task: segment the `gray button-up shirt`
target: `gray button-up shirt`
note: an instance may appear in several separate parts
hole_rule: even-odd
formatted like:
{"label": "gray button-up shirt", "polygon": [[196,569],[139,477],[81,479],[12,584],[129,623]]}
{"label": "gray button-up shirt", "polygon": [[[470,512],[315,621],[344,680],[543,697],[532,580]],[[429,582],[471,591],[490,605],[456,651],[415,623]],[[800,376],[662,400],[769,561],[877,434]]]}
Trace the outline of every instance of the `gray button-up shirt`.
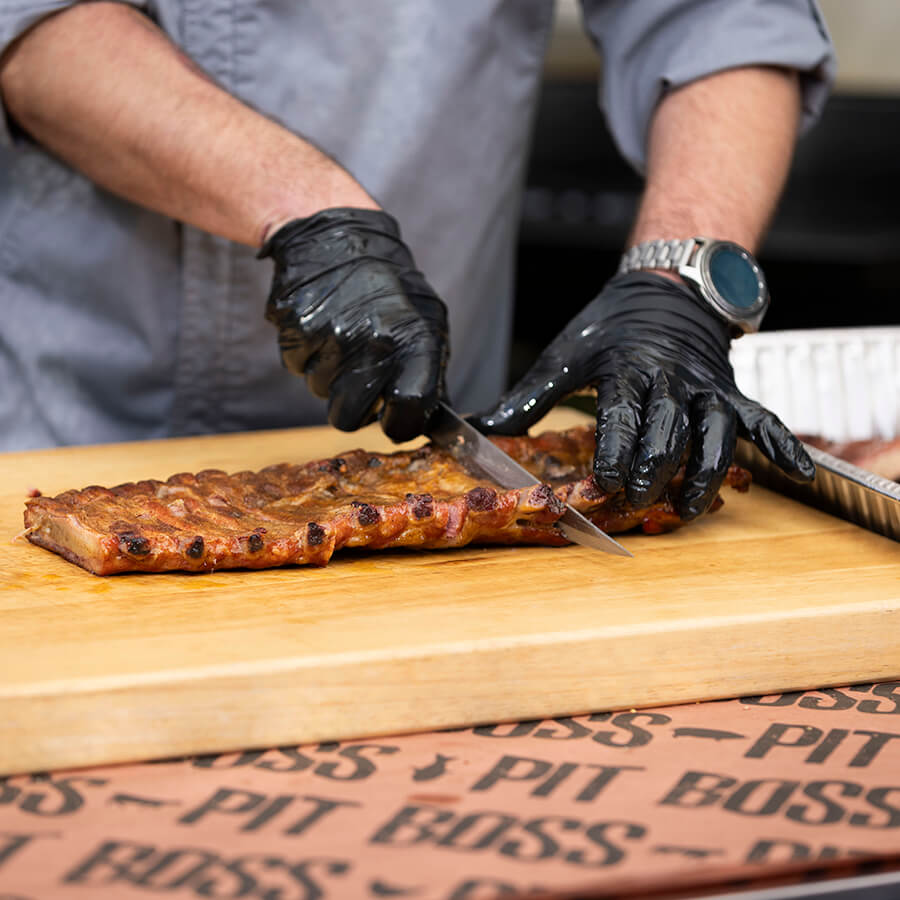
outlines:
{"label": "gray button-up shirt", "polygon": [[[459,408],[473,411],[493,402],[502,388],[511,320],[513,253],[528,136],[554,7],[547,0],[127,0],[152,18],[181,48],[230,92],[316,144],[346,167],[399,222],[418,263],[449,308],[451,333],[450,393]],[[320,423],[325,406],[280,365],[274,330],[263,318],[272,264],[255,260],[253,251],[148,211],[104,191],[25,138],[14,140],[0,111],[0,450]],[[832,50],[817,9],[806,0],[584,0],[585,23],[605,56],[602,104],[623,155],[640,169],[649,119],[663,92],[718,70],[749,64],[776,64],[804,71],[806,120],[818,114],[833,70]],[[0,50],[41,18],[72,4],[67,0],[0,0]]]}

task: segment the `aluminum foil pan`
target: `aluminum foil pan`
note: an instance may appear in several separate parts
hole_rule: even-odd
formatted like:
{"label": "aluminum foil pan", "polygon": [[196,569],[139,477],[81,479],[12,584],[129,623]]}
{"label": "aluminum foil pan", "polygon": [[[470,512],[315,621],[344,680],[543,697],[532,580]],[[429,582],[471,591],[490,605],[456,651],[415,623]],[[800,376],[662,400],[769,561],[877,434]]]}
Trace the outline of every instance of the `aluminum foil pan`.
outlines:
{"label": "aluminum foil pan", "polygon": [[900,542],[900,484],[859,468],[807,444],[805,446],[817,467],[817,476],[811,484],[803,485],[791,481],[750,442],[739,439],[735,456],[736,461],[751,472],[755,481],[778,492],[852,522],[879,534]]}
{"label": "aluminum foil pan", "polygon": [[[744,336],[732,344],[731,359],[739,389],[775,412],[793,431],[839,442],[900,437],[900,327],[767,332]],[[900,542],[900,485],[807,445],[819,473],[812,485],[798,485],[786,478],[751,443],[740,440],[735,459],[750,470],[759,483]]]}

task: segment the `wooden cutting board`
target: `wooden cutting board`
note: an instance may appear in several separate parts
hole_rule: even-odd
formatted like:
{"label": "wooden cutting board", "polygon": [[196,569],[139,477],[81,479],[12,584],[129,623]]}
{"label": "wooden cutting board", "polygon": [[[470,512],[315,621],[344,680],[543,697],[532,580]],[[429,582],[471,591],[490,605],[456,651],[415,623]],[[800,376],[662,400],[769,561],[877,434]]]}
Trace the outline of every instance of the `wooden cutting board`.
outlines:
{"label": "wooden cutting board", "polygon": [[[386,450],[387,442],[375,428],[352,436],[321,428],[195,438],[0,455],[0,774],[551,716],[900,677],[900,545],[756,487],[744,496],[726,489],[724,509],[672,535],[623,537],[633,560],[578,548],[508,548],[339,554],[327,567],[244,572],[95,577],[14,535],[22,528],[23,503],[30,487],[48,494],[93,483],[107,484],[209,467],[235,470],[336,455],[355,446]],[[558,410],[543,424],[561,428],[581,416]]]}

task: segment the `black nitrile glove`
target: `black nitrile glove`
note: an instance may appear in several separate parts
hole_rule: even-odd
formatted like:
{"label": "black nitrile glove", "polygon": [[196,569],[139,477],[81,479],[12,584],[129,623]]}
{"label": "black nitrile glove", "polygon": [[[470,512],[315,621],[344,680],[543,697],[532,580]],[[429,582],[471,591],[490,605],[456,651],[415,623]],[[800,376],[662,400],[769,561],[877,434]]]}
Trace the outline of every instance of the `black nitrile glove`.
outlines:
{"label": "black nitrile glove", "polygon": [[410,440],[420,434],[444,393],[444,375],[448,354],[448,333],[446,307],[416,268],[411,253],[401,239],[398,224],[390,215],[378,210],[334,208],[285,224],[262,248],[258,257],[272,257],[276,268],[265,317],[277,326],[282,362],[291,372],[304,376],[313,393],[328,400],[328,419],[333,426],[344,431],[354,430],[380,417],[383,430],[394,441]]}
{"label": "black nitrile glove", "polygon": [[679,502],[679,515],[688,520],[705,511],[716,496],[733,456],[736,434],[748,438],[789,476],[801,482],[813,478],[815,467],[800,443],[776,416],[737,391],[728,355],[730,340],[727,325],[713,315],[689,288],[662,277],[642,272],[616,276],[560,333],[521,380],[493,410],[473,418],[475,426],[488,433],[521,434],[566,395],[586,386],[597,387],[597,447],[594,462],[594,479],[602,490],[612,492],[625,487],[628,501],[641,506],[655,501],[680,465],[685,450],[691,446]]}

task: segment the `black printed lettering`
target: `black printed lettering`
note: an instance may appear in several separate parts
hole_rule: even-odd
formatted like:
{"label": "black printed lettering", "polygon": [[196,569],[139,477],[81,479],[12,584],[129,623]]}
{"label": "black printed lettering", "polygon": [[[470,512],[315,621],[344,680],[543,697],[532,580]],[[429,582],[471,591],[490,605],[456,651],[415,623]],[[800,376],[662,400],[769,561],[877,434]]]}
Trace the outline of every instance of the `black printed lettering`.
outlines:
{"label": "black printed lettering", "polygon": [[623,765],[607,766],[591,764],[586,767],[600,769],[599,773],[589,782],[575,798],[576,802],[592,802],[622,771],[644,771],[644,767]]}
{"label": "black printed lettering", "polygon": [[888,815],[874,821],[868,813],[853,813],[849,819],[849,824],[853,826],[880,829],[895,828],[900,827],[900,808],[887,802],[888,797],[894,794],[898,795],[896,799],[900,800],[900,787],[874,787],[867,792],[866,799],[869,804]]}
{"label": "black printed lettering", "polygon": [[435,837],[434,827],[452,820],[455,815],[450,811],[414,805],[409,805],[404,807],[376,831],[370,839],[370,843],[387,844],[398,846],[411,846],[431,840]]}
{"label": "black printed lettering", "polygon": [[[216,853],[195,848],[186,848],[160,852],[152,863],[139,874],[135,871],[127,872],[129,882],[136,886],[152,888],[161,891],[175,891],[190,885],[197,877],[205,874],[219,859]],[[244,894],[255,888],[255,882],[244,880],[242,887]],[[219,896],[229,896],[229,892],[221,892]],[[236,887],[230,893],[235,893]]]}
{"label": "black printed lettering", "polygon": [[20,789],[16,786],[10,783],[8,778],[2,777],[0,780],[0,805],[4,805],[13,803],[20,793]]}
{"label": "black printed lettering", "polygon": [[502,813],[486,811],[463,815],[436,843],[439,846],[465,850],[479,850],[489,848],[511,827],[517,823],[517,817]]}
{"label": "black printed lettering", "polygon": [[[288,895],[306,900],[317,900],[325,894],[321,879],[346,874],[352,866],[348,861],[328,858],[289,860],[263,854],[250,854],[227,859],[214,851],[190,847],[169,849],[123,841],[106,840],[82,862],[64,876],[63,883],[96,887],[120,882],[164,893],[190,891],[195,897],[231,900],[253,896],[266,900],[277,900]],[[291,888],[302,887],[302,893],[298,895]]]}
{"label": "black printed lettering", "polygon": [[314,760],[294,747],[281,747],[274,753],[267,753],[253,763],[255,768],[276,772],[296,772],[303,771],[313,765]]}
{"label": "black printed lettering", "polygon": [[107,783],[107,779],[90,777],[76,776],[58,779],[44,776],[32,776],[34,783],[43,783],[47,790],[36,790],[24,794],[20,806],[22,810],[41,816],[59,816],[73,813],[84,805],[85,797],[74,785],[79,782],[88,786],[102,786]]}
{"label": "black printed lettering", "polygon": [[341,748],[336,754],[343,760],[349,760],[352,765],[348,766],[339,761],[335,762],[323,762],[315,767],[315,774],[332,780],[345,781],[359,781],[364,780],[373,774],[376,770],[375,764],[365,756],[365,751],[374,751],[374,755],[389,755],[399,752],[399,747],[390,745],[372,744],[361,744]]}
{"label": "black printed lettering", "polygon": [[270,800],[253,818],[243,824],[240,830],[244,832],[249,832],[256,831],[280,813],[283,809],[292,804],[293,800],[295,799],[293,795],[277,795],[274,799]]}
{"label": "black printed lettering", "polygon": [[867,857],[871,856],[871,850],[840,847],[828,843],[817,847],[803,842],[784,839],[760,839],[753,844],[745,860],[751,863],[776,863],[815,859],[820,860],[831,860],[839,858],[856,856]]}
{"label": "black printed lettering", "polygon": [[860,729],[851,732],[847,729],[835,728],[825,733],[820,729],[812,726],[786,723],[774,723],[769,725],[760,738],[756,740],[746,753],[744,758],[763,758],[776,748],[796,748],[813,747],[804,761],[811,764],[820,764],[831,757],[837,748],[843,745],[851,734],[863,736],[868,738],[857,751],[848,764],[853,767],[867,767],[893,739],[900,738],[900,734],[880,731]]}
{"label": "black printed lettering", "polygon": [[494,852],[509,858],[524,861],[557,859],[568,864],[583,867],[602,867],[614,865],[625,857],[624,844],[645,837],[646,827],[633,822],[611,821],[586,824],[579,819],[554,815],[523,819],[505,812],[482,810],[458,815],[448,810],[407,805],[374,833],[370,842],[407,847],[429,843],[438,848],[471,853]]}
{"label": "black printed lettering", "polygon": [[579,850],[571,851],[564,856],[565,861],[576,864],[589,867],[605,867],[613,865],[621,861],[625,855],[624,850],[610,839],[608,832],[613,831],[622,832],[623,839],[627,841],[638,840],[646,835],[646,827],[635,823],[614,821],[593,824],[585,832],[587,838],[602,850],[600,857],[588,858]]}
{"label": "black printed lettering", "polygon": [[155,846],[126,841],[107,840],[101,843],[90,856],[63,877],[63,883],[68,884],[88,883],[89,878],[98,875],[99,879],[89,882],[93,885],[109,884],[119,880],[127,881],[134,865],[153,856],[155,852]]}
{"label": "black printed lettering", "polygon": [[724,802],[723,808],[733,812],[748,816],[770,816],[776,814],[799,786],[801,782],[778,779],[754,779],[741,784]]}
{"label": "black printed lettering", "polygon": [[622,771],[643,771],[644,767],[639,766],[584,764],[565,762],[554,766],[551,762],[535,758],[504,755],[494,764],[492,768],[475,782],[470,791],[488,791],[501,781],[526,782],[538,782],[530,791],[531,796],[540,797],[551,796],[563,782],[571,783],[571,777],[575,772],[587,770],[596,771],[575,795],[575,802],[592,802]]}
{"label": "black printed lettering", "polygon": [[[318,900],[326,895],[314,870],[322,870],[322,874],[329,876],[342,876],[351,870],[350,862],[342,860],[316,858],[318,859],[305,860],[291,866],[289,870],[298,885],[304,888],[304,893],[299,900]],[[281,893],[267,892],[261,900],[280,900]]]}
{"label": "black printed lettering", "polygon": [[465,880],[456,885],[448,896],[447,900],[495,900],[500,897],[509,896],[522,897],[521,892],[514,884],[491,878],[475,878]]}
{"label": "black printed lettering", "polygon": [[760,839],[753,844],[746,857],[747,863],[799,861],[809,859],[811,854],[809,846],[802,842],[779,839]]}
{"label": "black printed lettering", "polygon": [[790,706],[796,703],[798,699],[803,695],[803,692],[786,692],[778,694],[741,697],[739,701],[741,704],[770,707],[781,707]]}
{"label": "black printed lettering", "polygon": [[219,769],[234,768],[252,764],[263,756],[267,751],[263,750],[248,750],[237,755],[231,754],[216,754],[199,756],[192,758],[191,763],[192,767],[211,769]]}
{"label": "black printed lettering", "polygon": [[876,685],[872,688],[871,693],[880,698],[884,698],[889,701],[890,705],[883,704],[880,700],[861,700],[858,704],[857,708],[860,712],[887,715],[900,715],[900,682],[889,682]]}
{"label": "black printed lettering", "polygon": [[[526,838],[526,842],[520,837],[508,840],[499,846],[498,852],[502,855],[521,861],[531,861],[554,858],[560,850],[560,843],[547,833],[551,826],[563,831],[578,831],[582,824],[579,820],[556,816],[545,816],[525,823],[522,830]],[[528,851],[528,844],[533,848]]]}
{"label": "black printed lettering", "polygon": [[378,744],[364,744],[343,746],[337,742],[323,742],[316,746],[315,752],[336,755],[338,759],[317,762],[315,758],[295,747],[281,747],[271,751],[254,750],[235,755],[220,755],[197,757],[192,760],[192,765],[199,768],[226,769],[248,766],[266,771],[292,773],[312,769],[312,774],[329,780],[348,781],[361,781],[371,776],[376,770],[375,764],[367,755],[387,755],[400,752],[397,746]]}
{"label": "black printed lettering", "polygon": [[34,835],[26,834],[4,834],[0,836],[0,869],[2,869],[5,863],[31,842],[34,838]]}
{"label": "black printed lettering", "polygon": [[821,729],[810,726],[781,723],[774,723],[769,725],[764,733],[750,748],[745,754],[745,758],[764,758],[774,747],[804,747],[813,745],[821,739],[823,733]]}
{"label": "black printed lettering", "polygon": [[473,729],[473,734],[485,737],[498,738],[508,738],[523,737],[532,733],[537,726],[541,724],[541,720],[532,720],[511,724],[498,724],[486,726],[478,726]]}
{"label": "black printed lettering", "polygon": [[818,764],[823,763],[843,741],[850,732],[845,729],[831,729],[820,742],[805,759],[805,763]]}
{"label": "black printed lettering", "polygon": [[[326,895],[325,881],[335,876],[344,876],[351,868],[349,861],[326,858],[314,858],[293,862],[276,857],[259,854],[250,854],[230,860],[221,859],[219,868],[188,885],[198,897],[207,898],[213,897],[219,900],[238,900],[242,898],[257,897],[261,900],[279,900],[289,897],[299,900],[318,900]],[[296,886],[301,889],[299,893],[295,891]]]}
{"label": "black printed lettering", "polygon": [[803,788],[803,795],[822,805],[821,812],[814,813],[808,804],[800,803],[790,805],[785,812],[786,818],[808,825],[822,825],[833,824],[841,821],[845,814],[844,806],[831,799],[826,795],[826,791],[835,789],[840,797],[855,797],[862,793],[862,787],[856,783],[843,781],[812,781]]}
{"label": "black printed lettering", "polygon": [[177,821],[181,824],[193,824],[213,812],[230,815],[240,815],[254,810],[268,799],[266,794],[224,787],[218,789],[205,801],[198,806],[181,816]]}
{"label": "black printed lettering", "polygon": [[280,794],[271,797],[265,794],[223,787],[217,789],[208,799],[182,815],[178,820],[179,824],[191,825],[211,814],[219,814],[244,817],[251,815],[241,823],[239,829],[242,833],[258,831],[289,808],[295,811],[296,804],[312,804],[312,808],[283,830],[283,834],[295,836],[306,832],[326,816],[341,807],[359,807],[357,802],[335,800],[309,795]]}
{"label": "black printed lettering", "polygon": [[26,782],[20,785],[13,784],[7,779],[0,780],[0,805],[14,803],[24,812],[43,817],[52,817],[70,815],[84,806],[85,797],[75,786],[76,782],[89,786],[102,786],[108,783],[106,779],[82,776],[74,776],[63,778],[55,778],[44,774],[30,775]]}
{"label": "black printed lettering", "polygon": [[714,805],[722,800],[727,789],[733,787],[738,781],[734,778],[714,773],[695,771],[688,771],[680,779],[673,789],[659,802],[663,805],[669,805],[687,808],[696,808]]}
{"label": "black printed lettering", "polygon": [[533,758],[508,755],[504,755],[488,772],[472,785],[470,791],[487,791],[501,780],[512,781],[528,781],[540,778],[547,774],[553,767],[552,763],[545,760]]}
{"label": "black printed lettering", "polygon": [[620,733],[612,731],[596,731],[591,739],[603,745],[613,747],[630,748],[643,746],[651,742],[654,733],[634,723],[641,721],[650,726],[667,724],[671,722],[671,717],[660,713],[640,712],[632,713],[615,714],[610,723],[625,732],[628,736],[623,740]]}
{"label": "black printed lettering", "polygon": [[324,818],[337,809],[343,807],[359,807],[360,803],[353,801],[337,800],[307,795],[299,799],[313,804],[313,808],[306,814],[285,830],[284,834],[293,836],[304,834]]}
{"label": "black printed lettering", "polygon": [[167,888],[173,891],[187,886],[199,897],[212,897],[223,900],[260,896],[278,898],[284,896],[285,890],[289,885],[289,880],[284,870],[285,862],[277,857],[258,854],[251,854],[231,860],[216,857],[212,863],[196,871],[190,880]]}
{"label": "black printed lettering", "polygon": [[798,706],[802,708],[840,711],[853,708],[857,700],[834,688],[826,688],[804,694],[799,701]]}
{"label": "black printed lettering", "polygon": [[548,778],[531,791],[531,796],[549,796],[566,779],[579,768],[579,764],[575,763],[561,763],[551,774]]}
{"label": "black printed lettering", "polygon": [[591,736],[591,730],[570,717],[559,717],[551,721],[562,727],[562,729],[554,727],[543,727],[534,732],[534,737],[542,739],[563,740],[577,739]]}
{"label": "black printed lettering", "polygon": [[853,735],[862,735],[870,738],[850,761],[848,766],[855,767],[866,767],[873,761],[884,747],[893,739],[900,738],[900,734],[866,730],[855,730]]}
{"label": "black printed lettering", "polygon": [[[717,805],[726,811],[746,816],[763,817],[782,815],[789,820],[806,825],[825,826],[845,822],[853,827],[879,829],[900,828],[900,786],[867,786],[853,781],[837,780],[815,780],[806,782],[773,778],[742,781],[713,773],[691,771],[686,773],[659,803],[693,809]],[[843,802],[859,798],[856,803]]]}

